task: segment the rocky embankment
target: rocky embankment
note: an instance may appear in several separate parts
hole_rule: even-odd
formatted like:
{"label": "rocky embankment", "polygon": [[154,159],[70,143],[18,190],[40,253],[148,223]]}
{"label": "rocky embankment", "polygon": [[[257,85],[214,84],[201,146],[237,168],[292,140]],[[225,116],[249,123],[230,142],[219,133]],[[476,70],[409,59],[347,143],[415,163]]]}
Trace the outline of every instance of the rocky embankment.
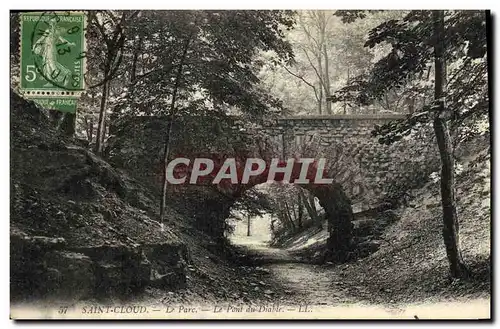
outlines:
{"label": "rocky embankment", "polygon": [[181,213],[171,207],[167,209],[167,224],[163,231],[157,221],[159,197],[139,180],[132,178],[125,172],[115,168],[73,139],[62,136],[55,130],[47,111],[13,93],[11,97],[11,215],[10,222],[11,256],[11,295],[13,301],[22,301],[54,298],[60,300],[66,297],[71,300],[115,297],[171,300],[221,300],[270,298],[264,292],[255,289],[254,285],[265,279],[251,268],[235,265],[226,256],[231,253],[195,227],[190,219],[193,211],[203,211],[203,209],[189,209],[190,213]]}
{"label": "rocky embankment", "polygon": [[[183,288],[186,283],[186,273],[191,260],[185,244],[169,229],[161,231],[158,223],[153,220],[156,211],[154,197],[138,183],[70,139],[62,137],[53,129],[46,111],[13,94],[11,113],[11,282],[13,298],[39,298],[52,296],[78,298],[112,294],[125,294],[142,290],[148,286],[164,288]],[[181,216],[170,211],[170,220]]]}

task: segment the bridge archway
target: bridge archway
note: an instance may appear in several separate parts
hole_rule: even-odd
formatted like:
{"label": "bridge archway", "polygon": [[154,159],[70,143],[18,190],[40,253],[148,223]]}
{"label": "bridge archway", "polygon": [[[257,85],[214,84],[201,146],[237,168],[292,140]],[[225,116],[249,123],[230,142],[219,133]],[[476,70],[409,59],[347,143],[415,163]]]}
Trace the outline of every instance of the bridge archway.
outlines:
{"label": "bridge archway", "polygon": [[[318,199],[319,203],[325,212],[325,218],[328,224],[329,237],[327,240],[327,247],[325,253],[325,261],[340,262],[348,261],[354,248],[352,236],[352,226],[353,214],[351,201],[343,189],[341,184],[334,182],[330,184],[320,183],[315,183],[315,179],[318,168],[315,162],[310,165],[305,178],[310,182],[306,184],[298,184],[293,182],[298,180],[301,172],[302,164],[294,162],[290,177],[286,182],[293,184],[305,189]],[[220,209],[217,211],[228,213],[224,218],[229,217],[229,211],[238,200],[249,190],[261,184],[268,182],[270,165],[267,165],[265,170],[261,173],[255,176],[251,176],[247,184],[235,184],[228,178],[224,178],[217,184],[211,184],[218,171],[217,169],[205,176],[199,178],[196,182],[196,187],[199,188],[203,186],[208,189],[212,188],[225,197],[225,205],[224,212]],[[238,182],[242,182],[243,171],[246,161],[243,157],[237,160],[238,167],[242,170],[237,170]],[[192,172],[192,167],[186,166],[184,170],[178,170],[176,179],[183,176],[189,177]],[[224,237],[224,228],[220,226],[210,228],[213,232],[213,235]],[[273,182],[283,182],[285,177],[284,173],[276,173]],[[286,161],[280,161],[277,166],[282,167],[286,166]],[[217,207],[222,206],[223,202],[216,204],[211,203],[212,206]],[[328,172],[323,172],[323,178],[329,177]],[[220,164],[216,162],[215,168],[220,168]],[[220,159],[222,163],[225,159]]]}

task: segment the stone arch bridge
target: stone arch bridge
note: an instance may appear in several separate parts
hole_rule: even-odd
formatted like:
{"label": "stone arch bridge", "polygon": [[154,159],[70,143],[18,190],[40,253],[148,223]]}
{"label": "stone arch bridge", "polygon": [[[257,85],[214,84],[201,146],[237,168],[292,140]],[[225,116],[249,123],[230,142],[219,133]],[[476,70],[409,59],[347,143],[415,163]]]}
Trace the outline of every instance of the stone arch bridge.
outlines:
{"label": "stone arch bridge", "polygon": [[[429,139],[416,136],[404,139],[392,145],[382,145],[371,133],[375,126],[394,120],[403,120],[405,115],[387,114],[373,115],[348,115],[285,117],[258,122],[246,121],[236,117],[197,116],[180,118],[174,122],[170,143],[171,157],[237,157],[241,159],[253,157],[292,157],[327,158],[327,176],[335,179],[330,186],[303,186],[318,198],[328,218],[330,236],[328,247],[333,259],[342,261],[353,247],[351,241],[353,207],[370,208],[396,196],[392,195],[396,186],[410,186],[437,169],[438,162],[437,153]],[[157,187],[161,186],[163,167],[163,150],[167,120],[160,117],[136,117],[111,127],[108,151],[111,161]],[[174,186],[176,192],[171,194],[172,207],[192,214],[195,226],[216,237],[222,237],[225,229],[224,221],[229,216],[230,208],[243,192],[264,181],[254,180],[252,183],[222,192],[213,186],[198,185]]]}

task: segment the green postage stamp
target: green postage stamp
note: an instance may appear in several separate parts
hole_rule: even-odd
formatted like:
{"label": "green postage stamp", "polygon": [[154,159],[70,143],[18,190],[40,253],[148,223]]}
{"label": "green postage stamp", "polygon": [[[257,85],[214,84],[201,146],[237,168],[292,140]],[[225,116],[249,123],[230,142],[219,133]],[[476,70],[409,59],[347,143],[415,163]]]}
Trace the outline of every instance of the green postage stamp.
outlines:
{"label": "green postage stamp", "polygon": [[21,63],[20,74],[20,89],[25,97],[32,99],[47,108],[68,112],[76,112],[76,100],[85,87],[84,82],[85,58],[86,53],[85,44],[85,13],[79,12],[50,11],[52,12],[39,12],[21,13],[20,18],[21,25],[20,52]]}

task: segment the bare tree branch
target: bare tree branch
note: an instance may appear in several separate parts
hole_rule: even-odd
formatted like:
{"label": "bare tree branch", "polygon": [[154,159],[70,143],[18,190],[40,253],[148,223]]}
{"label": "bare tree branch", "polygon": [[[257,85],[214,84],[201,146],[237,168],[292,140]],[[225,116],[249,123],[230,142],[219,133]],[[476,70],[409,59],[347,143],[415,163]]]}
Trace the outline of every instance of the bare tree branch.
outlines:
{"label": "bare tree branch", "polygon": [[295,77],[299,79],[312,88],[315,94],[316,99],[317,101],[321,101],[318,96],[317,90],[315,86],[309,82],[303,77],[291,71],[285,66],[283,65],[282,67],[290,74]]}

